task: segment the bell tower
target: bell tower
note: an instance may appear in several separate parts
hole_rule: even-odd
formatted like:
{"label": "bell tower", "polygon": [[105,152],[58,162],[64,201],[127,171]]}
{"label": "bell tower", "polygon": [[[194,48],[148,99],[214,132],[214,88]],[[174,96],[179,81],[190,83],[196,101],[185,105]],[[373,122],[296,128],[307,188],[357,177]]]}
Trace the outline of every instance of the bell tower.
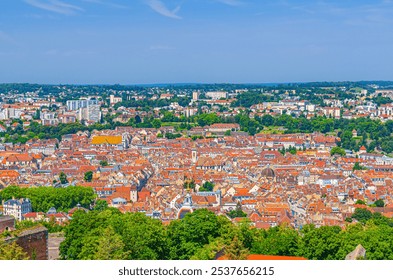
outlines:
{"label": "bell tower", "polygon": [[192,150],[192,162],[194,165],[197,161],[197,150],[198,149],[194,148]]}

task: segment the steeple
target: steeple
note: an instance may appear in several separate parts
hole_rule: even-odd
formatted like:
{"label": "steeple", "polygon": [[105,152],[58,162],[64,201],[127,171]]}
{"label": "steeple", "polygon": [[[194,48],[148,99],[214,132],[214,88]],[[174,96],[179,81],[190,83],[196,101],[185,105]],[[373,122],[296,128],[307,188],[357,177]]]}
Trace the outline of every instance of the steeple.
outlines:
{"label": "steeple", "polygon": [[192,198],[190,194],[191,193],[187,193],[187,195],[186,195],[183,203],[183,207],[187,207],[192,208]]}

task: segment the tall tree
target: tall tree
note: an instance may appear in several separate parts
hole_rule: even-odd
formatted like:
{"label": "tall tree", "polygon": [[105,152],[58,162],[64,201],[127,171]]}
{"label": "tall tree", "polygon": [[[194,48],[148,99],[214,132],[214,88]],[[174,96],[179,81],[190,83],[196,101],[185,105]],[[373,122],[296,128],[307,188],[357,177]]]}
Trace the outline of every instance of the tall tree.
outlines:
{"label": "tall tree", "polygon": [[225,248],[225,253],[226,257],[230,260],[246,260],[249,254],[249,250],[248,249],[244,247],[243,243],[241,242],[237,236],[235,236],[230,245]]}
{"label": "tall tree", "polygon": [[97,251],[94,256],[94,259],[99,260],[121,260],[126,259],[128,253],[124,251],[124,244],[120,235],[116,233],[112,227],[107,227],[102,233],[102,234],[98,240]]}

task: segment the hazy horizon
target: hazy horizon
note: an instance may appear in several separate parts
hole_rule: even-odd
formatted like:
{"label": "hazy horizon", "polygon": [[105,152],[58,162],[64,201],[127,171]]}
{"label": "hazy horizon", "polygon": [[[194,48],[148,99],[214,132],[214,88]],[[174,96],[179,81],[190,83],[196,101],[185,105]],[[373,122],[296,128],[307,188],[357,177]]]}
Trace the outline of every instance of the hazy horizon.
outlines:
{"label": "hazy horizon", "polygon": [[260,85],[263,86],[286,85],[299,84],[326,83],[382,83],[392,83],[393,87],[393,80],[365,80],[357,81],[353,80],[343,81],[322,81],[289,82],[265,82],[243,83],[213,82],[209,83],[199,82],[191,82],[163,83],[47,83],[25,82],[0,82],[0,85],[13,84],[25,84],[36,85],[59,86],[114,86],[118,85],[123,86],[147,86],[145,87],[154,86],[168,86],[207,85],[217,85],[252,86],[256,86]]}

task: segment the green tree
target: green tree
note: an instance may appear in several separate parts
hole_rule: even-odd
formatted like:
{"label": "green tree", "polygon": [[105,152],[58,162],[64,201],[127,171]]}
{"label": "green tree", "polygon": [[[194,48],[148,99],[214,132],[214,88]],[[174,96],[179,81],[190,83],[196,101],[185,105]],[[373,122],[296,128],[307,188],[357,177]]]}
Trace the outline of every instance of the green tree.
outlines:
{"label": "green tree", "polygon": [[107,201],[103,200],[98,200],[95,202],[94,209],[96,211],[103,211],[107,209],[108,208],[108,204]]}
{"label": "green tree", "polygon": [[377,207],[384,207],[385,204],[383,200],[381,199],[377,199],[379,200],[375,201],[374,205]]}
{"label": "green tree", "polygon": [[230,260],[246,260],[249,254],[249,250],[248,249],[244,247],[243,243],[241,242],[237,236],[235,236],[232,241],[230,245],[225,248],[225,254],[229,261]]}
{"label": "green tree", "polygon": [[[103,211],[91,211],[87,213],[83,211],[78,211],[74,213],[73,218],[69,224],[65,229],[65,240],[61,243],[60,252],[62,259],[73,260],[80,259],[111,258],[156,260],[168,258],[168,251],[166,233],[161,221],[149,218],[144,213],[129,213],[123,214],[118,210],[111,207]],[[105,251],[110,242],[116,243],[111,248],[109,256]],[[110,234],[113,237],[109,238]]]}
{"label": "green tree", "polygon": [[208,181],[207,181],[200,187],[199,191],[203,192],[207,192],[205,191],[209,192],[213,191],[214,185],[214,184]]}
{"label": "green tree", "polygon": [[364,223],[371,219],[372,218],[372,214],[369,210],[361,208],[356,208],[354,213],[351,217],[357,220],[362,223]]}
{"label": "green tree", "polygon": [[281,225],[276,227],[272,227],[267,230],[261,230],[257,231],[251,249],[251,253],[260,254],[272,255],[289,256],[295,256],[298,254],[298,250],[300,238],[299,234],[297,231],[286,225]]}
{"label": "green tree", "polygon": [[345,150],[343,148],[337,147],[333,147],[331,150],[330,154],[332,155],[330,156],[336,155],[336,154],[341,156],[345,156],[346,154]]}
{"label": "green tree", "polygon": [[75,206],[79,203],[82,207],[89,208],[92,203],[93,203],[96,196],[93,189],[89,187],[69,186],[66,188],[42,187],[32,188],[22,188],[15,186],[11,186],[0,191],[0,200],[7,200],[13,197],[18,198],[28,198],[31,200],[32,206],[34,212],[47,212],[51,207],[55,207],[59,211],[67,211]]}
{"label": "green tree", "polygon": [[29,259],[27,253],[23,251],[23,250],[20,246],[15,243],[17,242],[7,243],[5,242],[0,240],[0,260],[27,260]]}
{"label": "green tree", "polygon": [[291,147],[291,145],[288,150],[289,153],[293,155],[296,155],[297,153],[297,151],[295,147]]}
{"label": "green tree", "polygon": [[224,249],[226,245],[224,240],[222,238],[218,238],[205,245],[201,248],[196,250],[195,254],[189,259],[193,260],[214,260],[217,254]]}
{"label": "green tree", "polygon": [[98,240],[97,245],[97,250],[94,256],[94,260],[125,260],[129,252],[125,252],[125,246],[120,235],[116,233],[112,227],[107,227],[102,233]]}
{"label": "green tree", "polygon": [[107,160],[101,160],[100,163],[101,166],[104,167],[109,165]]}
{"label": "green tree", "polygon": [[161,127],[161,120],[157,119],[154,119],[151,123],[153,127],[157,129]]}
{"label": "green tree", "polygon": [[367,168],[359,164],[361,163],[357,162],[356,162],[353,167],[353,171],[358,170],[366,170]]}
{"label": "green tree", "polygon": [[235,210],[230,210],[232,211],[228,212],[228,216],[233,219],[234,218],[248,217],[246,216],[248,215],[244,212],[242,210],[240,202],[238,202]]}
{"label": "green tree", "polygon": [[355,204],[366,205],[366,202],[362,200],[360,200],[358,199],[355,203]]}
{"label": "green tree", "polygon": [[206,209],[195,210],[192,214],[187,215],[181,220],[175,220],[169,225],[167,231],[169,240],[170,252],[170,259],[175,259],[184,260],[189,259],[200,249],[215,239],[221,237],[225,237],[229,233],[232,226],[230,221],[224,217],[220,216],[216,216],[213,212],[211,212]]}
{"label": "green tree", "polygon": [[66,174],[63,172],[62,171],[59,175],[59,179],[62,185],[63,184],[67,184],[68,182],[68,180]]}
{"label": "green tree", "polygon": [[93,179],[93,173],[92,171],[88,171],[84,173],[84,180],[87,182],[91,182]]}
{"label": "green tree", "polygon": [[301,231],[302,237],[299,243],[299,248],[297,254],[311,260],[332,260],[337,259],[337,254],[342,245],[342,238],[341,236],[342,232],[340,227],[336,226],[328,227],[330,226],[323,226],[319,228],[316,228],[315,225],[305,225]]}
{"label": "green tree", "polygon": [[37,109],[33,117],[34,120],[39,120],[40,118],[40,111],[41,110]]}

